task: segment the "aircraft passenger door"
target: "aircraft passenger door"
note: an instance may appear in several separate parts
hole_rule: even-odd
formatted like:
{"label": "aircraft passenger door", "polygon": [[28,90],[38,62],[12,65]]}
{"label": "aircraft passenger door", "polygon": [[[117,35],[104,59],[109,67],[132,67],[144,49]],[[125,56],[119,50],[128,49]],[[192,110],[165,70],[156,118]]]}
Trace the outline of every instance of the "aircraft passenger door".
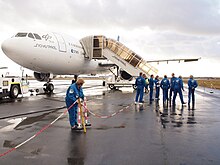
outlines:
{"label": "aircraft passenger door", "polygon": [[66,49],[66,45],[64,40],[62,36],[62,35],[55,33],[54,34],[57,40],[60,53],[61,52],[66,52],[67,50]]}

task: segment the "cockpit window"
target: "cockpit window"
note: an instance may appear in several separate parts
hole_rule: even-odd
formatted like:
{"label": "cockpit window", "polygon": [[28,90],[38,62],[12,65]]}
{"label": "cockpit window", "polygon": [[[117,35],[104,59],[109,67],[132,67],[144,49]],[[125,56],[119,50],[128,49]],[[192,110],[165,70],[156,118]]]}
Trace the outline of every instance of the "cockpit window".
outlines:
{"label": "cockpit window", "polygon": [[35,38],[41,40],[41,38],[38,34],[34,33]]}
{"label": "cockpit window", "polygon": [[26,37],[27,35],[27,33],[18,33],[14,36],[17,37]]}
{"label": "cockpit window", "polygon": [[34,39],[34,37],[32,33],[29,33],[28,36],[29,37]]}

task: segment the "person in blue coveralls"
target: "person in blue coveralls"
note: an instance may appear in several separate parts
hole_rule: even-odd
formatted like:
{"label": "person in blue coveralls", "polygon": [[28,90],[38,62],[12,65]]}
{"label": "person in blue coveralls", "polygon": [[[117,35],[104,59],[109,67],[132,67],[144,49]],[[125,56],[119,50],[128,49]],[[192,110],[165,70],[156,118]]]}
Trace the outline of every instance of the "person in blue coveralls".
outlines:
{"label": "person in blue coveralls", "polygon": [[170,91],[169,96],[170,104],[171,106],[172,94],[174,91],[174,83],[176,78],[174,73],[172,73],[172,76],[170,80]]}
{"label": "person in blue coveralls", "polygon": [[182,105],[185,104],[186,104],[183,99],[182,91],[184,91],[182,78],[180,75],[178,79],[177,77],[174,82],[174,91],[173,102],[173,106],[175,106],[175,102],[177,94],[178,92]]}
{"label": "person in blue coveralls", "polygon": [[154,81],[154,75],[151,75],[149,80],[149,84],[150,94],[148,95],[150,95],[149,99],[150,103],[151,104],[153,100],[153,95]]}
{"label": "person in blue coveralls", "polygon": [[65,99],[67,108],[69,108],[76,100],[77,102],[68,110],[69,116],[69,120],[71,127],[71,129],[77,129],[77,116],[78,102],[78,98],[82,99],[82,101],[84,100],[84,96],[82,87],[84,83],[84,80],[80,78],[76,81],[76,82],[69,86],[69,87],[66,93],[66,97]]}
{"label": "person in blue coveralls", "polygon": [[155,99],[158,100],[159,100],[160,88],[160,82],[158,74],[155,78],[154,82],[155,84],[156,93],[155,94]]}
{"label": "person in blue coveralls", "polygon": [[161,82],[160,87],[162,88],[163,92],[163,103],[164,105],[167,101],[168,104],[168,90],[170,87],[170,83],[167,77],[167,75],[164,75],[164,77]]}
{"label": "person in blue coveralls", "polygon": [[139,77],[138,76],[135,82],[136,87],[137,86],[136,96],[135,100],[135,104],[137,104],[138,100],[139,97],[139,103],[143,103],[144,87],[145,89],[146,82],[144,78],[143,77],[142,72],[140,72]]}
{"label": "person in blue coveralls", "polygon": [[197,81],[195,79],[194,81],[193,75],[190,75],[190,77],[188,81],[188,106],[190,109],[191,96],[192,98],[192,109],[194,109],[195,101],[195,93],[194,95],[195,89],[198,85]]}

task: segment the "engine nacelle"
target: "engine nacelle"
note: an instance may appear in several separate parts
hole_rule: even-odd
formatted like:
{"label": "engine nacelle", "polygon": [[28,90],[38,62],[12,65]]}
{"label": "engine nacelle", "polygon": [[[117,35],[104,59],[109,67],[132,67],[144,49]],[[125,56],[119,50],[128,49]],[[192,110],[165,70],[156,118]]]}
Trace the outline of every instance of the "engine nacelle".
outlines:
{"label": "engine nacelle", "polygon": [[124,78],[122,79],[131,81],[133,77],[131,76],[133,75],[131,75],[125,71],[124,70],[120,70],[120,74],[121,78]]}
{"label": "engine nacelle", "polygon": [[53,76],[53,75],[49,73],[44,73],[34,72],[34,75],[35,79],[41,82],[47,82],[54,77]]}

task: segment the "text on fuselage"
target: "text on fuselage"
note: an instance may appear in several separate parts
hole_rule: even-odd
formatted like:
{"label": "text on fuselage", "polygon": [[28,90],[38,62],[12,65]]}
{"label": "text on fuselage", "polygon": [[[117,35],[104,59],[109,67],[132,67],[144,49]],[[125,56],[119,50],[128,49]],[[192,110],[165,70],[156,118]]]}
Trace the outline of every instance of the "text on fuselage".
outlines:
{"label": "text on fuselage", "polygon": [[43,44],[38,44],[38,43],[35,45],[33,46],[35,47],[48,49],[52,49],[57,50],[56,46]]}

